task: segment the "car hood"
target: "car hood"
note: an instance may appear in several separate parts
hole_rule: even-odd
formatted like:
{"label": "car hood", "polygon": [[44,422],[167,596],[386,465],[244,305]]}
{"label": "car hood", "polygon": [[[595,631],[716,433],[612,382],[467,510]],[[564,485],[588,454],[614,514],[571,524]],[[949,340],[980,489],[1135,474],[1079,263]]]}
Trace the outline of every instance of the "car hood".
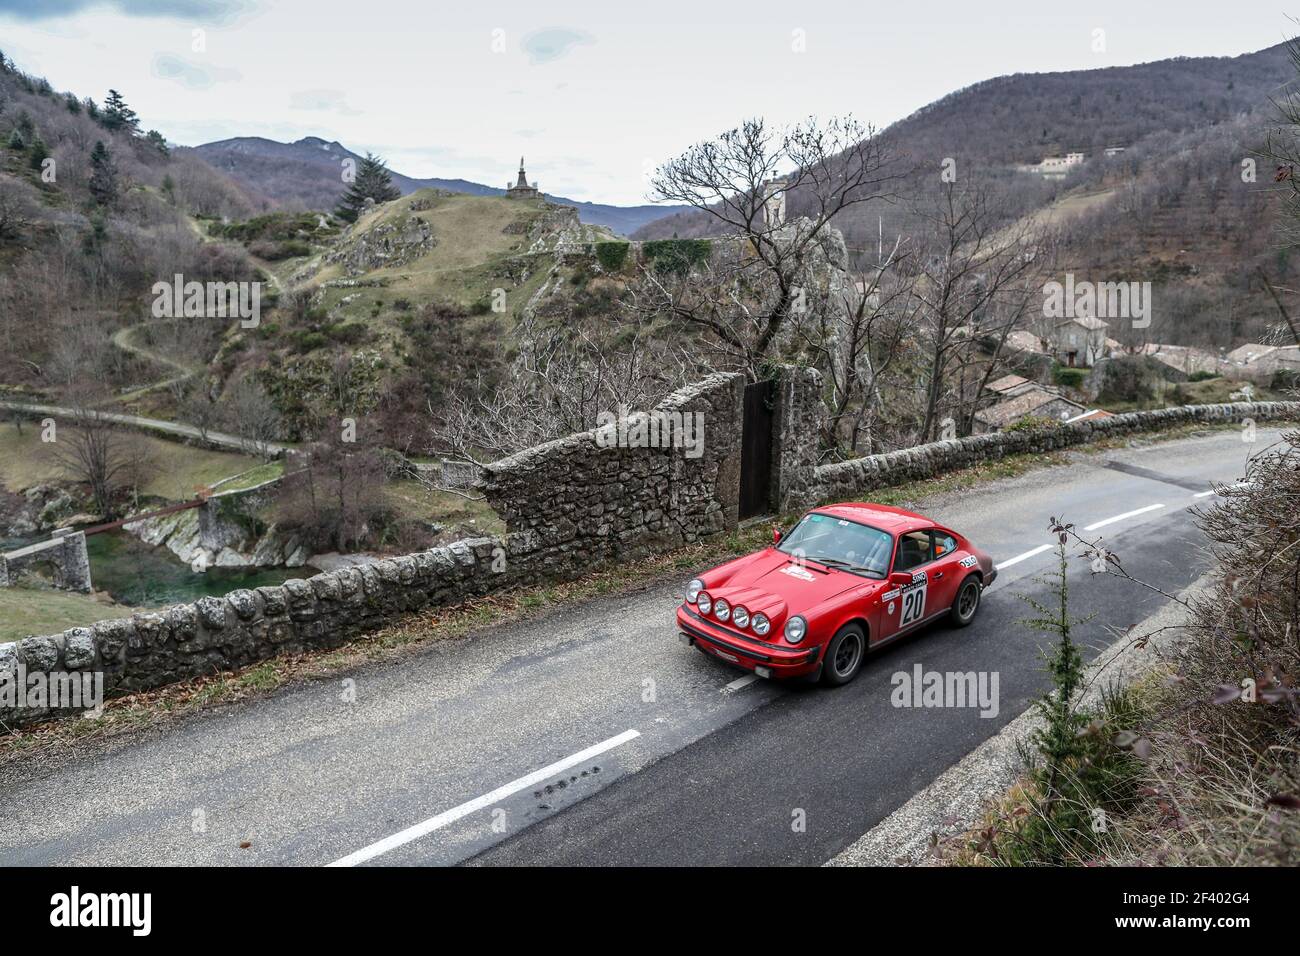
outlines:
{"label": "car hood", "polygon": [[733,606],[740,603],[752,613],[761,611],[775,622],[787,611],[799,614],[850,589],[884,582],[843,571],[825,569],[811,561],[801,565],[790,556],[770,547],[746,560],[720,585],[705,588],[713,599],[724,598]]}

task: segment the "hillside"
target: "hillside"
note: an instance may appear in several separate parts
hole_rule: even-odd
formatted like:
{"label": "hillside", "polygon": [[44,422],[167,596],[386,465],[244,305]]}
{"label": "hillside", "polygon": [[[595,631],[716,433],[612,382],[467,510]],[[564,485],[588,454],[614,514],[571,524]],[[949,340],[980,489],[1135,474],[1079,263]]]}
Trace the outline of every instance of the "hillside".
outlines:
{"label": "hillside", "polygon": [[[1289,257],[1272,242],[1277,205],[1271,198],[1271,166],[1257,154],[1276,115],[1271,102],[1295,76],[1284,45],[1234,57],[1178,58],[1128,67],[996,77],[955,92],[880,132],[880,140],[912,171],[898,182],[895,200],[855,206],[837,218],[859,269],[874,263],[879,229],[887,247],[901,234],[915,247],[926,241],[925,214],[938,193],[940,160],[954,158],[960,184],[977,181],[990,191],[997,226],[1026,219],[1061,231],[1059,270],[1086,273],[1093,279],[1151,280],[1156,287],[1154,335],[1165,341],[1217,348],[1266,337],[1279,316],[1258,275],[1263,268],[1274,284],[1289,285],[1298,278]],[[709,235],[714,227],[709,216],[694,212],[666,217],[637,230],[633,238]],[[1063,178],[1052,180],[1016,168],[1075,150],[1087,156]],[[1257,182],[1243,182],[1241,162],[1253,156],[1259,164]],[[806,201],[796,194],[788,198],[791,215],[805,211]],[[1126,147],[1118,156],[1104,157],[1107,146]],[[1062,208],[1078,215],[1057,216]]]}
{"label": "hillside", "polygon": [[[241,248],[205,241],[195,232],[195,217],[242,218],[254,212],[265,200],[223,176],[194,155],[171,152],[162,138],[142,132],[128,106],[121,116],[90,99],[56,91],[45,79],[24,74],[0,55],[0,201],[0,366],[0,382],[8,389],[34,395],[62,396],[77,390],[100,398],[164,376],[144,354],[114,345],[115,335],[149,315],[151,286],[161,277],[181,272],[197,280],[254,280],[256,268]],[[192,345],[202,353],[215,329],[201,324],[192,331]]]}
{"label": "hillside", "polygon": [[[329,142],[316,137],[307,137],[292,143],[283,143],[258,137],[239,137],[195,146],[192,151],[211,165],[259,193],[272,198],[278,204],[289,209],[332,209],[344,189],[340,176],[341,161],[350,157],[359,162],[361,157],[337,142]],[[579,201],[547,194],[548,201],[577,208],[581,222],[607,227],[619,234],[627,234],[660,217],[680,211],[681,207],[645,205],[627,207]],[[393,182],[405,195],[426,187],[479,196],[502,196],[505,189],[459,179],[428,178],[420,179],[393,172]]]}
{"label": "hillside", "polygon": [[[406,447],[427,441],[428,410],[449,387],[480,379],[490,383],[503,374],[513,350],[513,330],[542,305],[579,292],[583,263],[591,259],[592,244],[612,238],[606,229],[581,223],[571,208],[543,202],[424,189],[373,208],[336,236],[332,230],[301,229],[293,240],[308,253],[266,263],[282,292],[268,320],[257,330],[233,331],[208,367],[209,382],[223,393],[241,378],[253,378],[268,391],[291,437],[307,435],[324,415],[380,411],[374,419],[393,432],[392,445]],[[242,236],[251,252],[264,237],[296,221],[286,213],[276,213],[244,224],[212,225],[214,234]],[[335,408],[339,374],[346,376],[353,406]],[[426,421],[424,434],[411,434],[414,420]]]}

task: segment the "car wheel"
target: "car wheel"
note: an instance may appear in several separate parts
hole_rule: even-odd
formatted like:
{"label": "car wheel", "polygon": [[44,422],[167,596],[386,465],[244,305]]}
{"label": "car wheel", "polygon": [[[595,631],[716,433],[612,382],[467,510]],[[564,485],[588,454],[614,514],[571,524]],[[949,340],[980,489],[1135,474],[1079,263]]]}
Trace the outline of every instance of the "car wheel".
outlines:
{"label": "car wheel", "polygon": [[979,608],[982,592],[982,585],[978,576],[973,574],[963,581],[958,591],[950,611],[950,618],[953,624],[958,627],[965,627],[972,622]]}
{"label": "car wheel", "polygon": [[848,683],[856,676],[861,667],[866,651],[866,639],[862,628],[856,624],[848,624],[839,630],[830,642],[825,653],[822,670],[822,681],[829,686],[840,686]]}

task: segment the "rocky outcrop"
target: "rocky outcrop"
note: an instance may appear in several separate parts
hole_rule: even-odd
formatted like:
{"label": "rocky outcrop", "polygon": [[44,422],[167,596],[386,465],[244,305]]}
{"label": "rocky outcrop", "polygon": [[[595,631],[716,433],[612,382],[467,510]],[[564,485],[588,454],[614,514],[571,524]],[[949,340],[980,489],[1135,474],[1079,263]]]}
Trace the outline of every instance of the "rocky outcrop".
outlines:
{"label": "rocky outcrop", "polygon": [[376,269],[407,264],[427,254],[438,243],[432,227],[425,218],[413,213],[395,215],[387,220],[373,224],[366,230],[346,233],[334,249],[325,255],[324,262],[331,264],[340,264],[347,276],[358,276]]}
{"label": "rocky outcrop", "polygon": [[298,535],[273,524],[264,527],[258,517],[259,513],[273,498],[280,480],[274,479],[253,488],[211,496],[198,508],[155,517],[126,525],[124,529],[149,545],[165,547],[182,561],[192,566],[234,568],[257,567],[301,567],[307,564],[309,551]]}

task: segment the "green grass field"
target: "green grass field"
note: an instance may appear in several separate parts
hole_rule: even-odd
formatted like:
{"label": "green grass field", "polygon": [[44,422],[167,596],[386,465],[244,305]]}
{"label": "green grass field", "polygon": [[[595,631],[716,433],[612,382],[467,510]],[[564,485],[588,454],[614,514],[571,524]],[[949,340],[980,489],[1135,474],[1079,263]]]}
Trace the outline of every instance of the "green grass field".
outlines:
{"label": "green grass field", "polygon": [[[132,436],[141,442],[149,463],[151,477],[140,490],[140,494],[179,501],[191,498],[199,488],[205,488],[224,478],[257,469],[252,480],[242,479],[238,482],[222,486],[220,490],[247,486],[272,476],[279,465],[263,466],[258,459],[240,454],[206,450],[138,433]],[[12,423],[2,423],[0,427],[0,480],[6,489],[16,492],[43,482],[66,479],[49,446],[40,441],[40,428],[34,423],[25,424],[20,435]]]}
{"label": "green grass field", "polygon": [[394,507],[405,516],[423,518],[446,524],[468,524],[472,519],[476,528],[484,534],[504,534],[505,528],[504,523],[490,507],[486,501],[469,499],[452,493],[426,489],[419,481],[411,479],[390,482],[385,488],[385,494]]}
{"label": "green grass field", "polygon": [[17,640],[27,636],[55,634],[72,627],[89,625],[101,620],[128,616],[141,609],[101,602],[94,597],[65,591],[7,587],[0,589],[0,642]]}

